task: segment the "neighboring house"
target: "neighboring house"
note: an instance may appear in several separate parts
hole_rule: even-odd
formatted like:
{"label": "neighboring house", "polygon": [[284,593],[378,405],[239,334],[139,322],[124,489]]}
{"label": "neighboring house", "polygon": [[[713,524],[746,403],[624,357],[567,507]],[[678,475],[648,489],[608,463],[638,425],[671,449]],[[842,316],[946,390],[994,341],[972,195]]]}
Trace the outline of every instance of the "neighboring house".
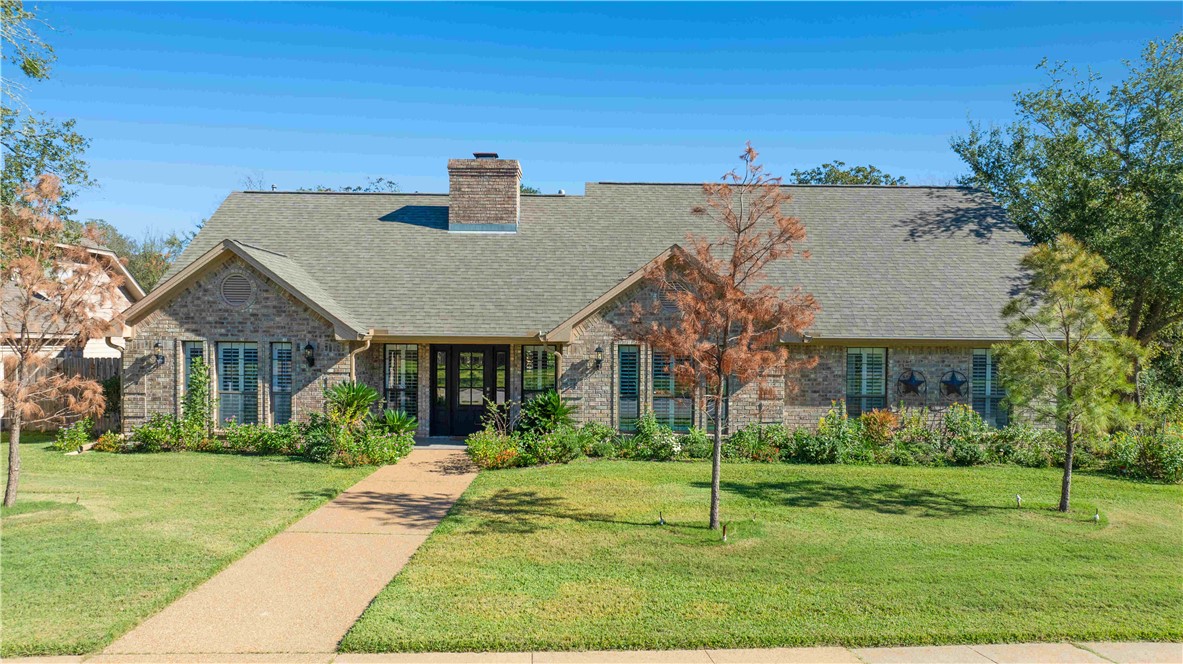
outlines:
{"label": "neighboring house", "polygon": [[[143,298],[147,295],[116,254],[109,249],[84,240],[77,246],[83,246],[103,263],[112,278],[122,278],[122,284],[119,288],[119,295],[114,307],[99,314],[105,320],[110,320],[118,313],[124,311],[132,304]],[[121,348],[126,341],[120,336],[90,339],[80,350],[69,345],[72,339],[63,337],[53,344],[46,347],[46,352],[53,357],[117,358],[121,356]],[[7,306],[16,295],[16,287],[10,283],[1,283],[0,288],[0,302]],[[0,380],[4,375],[3,358],[12,352],[6,345],[0,343]],[[0,316],[0,338],[5,334],[6,317]],[[0,418],[4,418],[5,414],[4,400],[0,398]]]}
{"label": "neighboring house", "polygon": [[[584,196],[519,195],[519,162],[478,155],[449,161],[448,194],[234,192],[225,200],[156,289],[126,312],[134,336],[124,357],[124,424],[130,428],[154,413],[179,413],[190,360],[202,356],[212,367],[220,421],[281,423],[322,411],[324,387],[353,377],[379,389],[387,406],[418,414],[421,435],[464,435],[478,428],[485,401],[519,401],[553,388],[577,407],[575,418],[627,429],[647,409],[678,430],[708,421],[688,387],[674,383],[668,359],[627,336],[632,301],[655,297],[641,283],[645,268],[692,232],[713,237],[720,229],[697,209],[706,202],[698,184],[588,183]],[[999,312],[1021,282],[1019,259],[1028,248],[1023,237],[986,195],[958,187],[788,186],[793,199],[787,211],[804,221],[811,258],[775,263],[770,278],[786,288],[800,285],[820,302],[821,310],[807,337],[788,341],[795,356],[818,358],[815,366],[764,386],[731,385],[729,427],[757,420],[810,425],[840,400],[854,413],[899,402],[945,406],[955,401],[970,402],[995,424],[1004,420],[988,346],[1007,337]]]}

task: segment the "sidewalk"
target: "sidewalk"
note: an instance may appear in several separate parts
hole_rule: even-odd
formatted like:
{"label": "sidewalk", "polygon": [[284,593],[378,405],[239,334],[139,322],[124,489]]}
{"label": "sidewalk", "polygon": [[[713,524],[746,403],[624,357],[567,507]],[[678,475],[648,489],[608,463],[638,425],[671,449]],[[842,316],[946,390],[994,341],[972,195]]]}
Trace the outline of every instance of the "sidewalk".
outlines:
{"label": "sidewalk", "polygon": [[[103,654],[87,660],[98,662],[115,655],[121,661],[161,661],[164,653],[214,654],[219,653],[330,653],[376,595],[392,580],[477,474],[462,451],[440,449],[416,449],[400,463],[380,469],[262,545],[109,646]],[[285,655],[275,661],[291,661],[292,656]]]}
{"label": "sidewalk", "polygon": [[8,659],[9,663],[47,664],[59,662],[64,664],[137,663],[227,663],[414,664],[745,664],[1032,664],[1054,663],[1179,664],[1183,661],[1183,643],[1043,643],[924,647],[850,649],[838,647],[766,649],[580,652],[343,654],[323,653],[297,653],[250,655],[123,655],[105,654],[83,657]]}

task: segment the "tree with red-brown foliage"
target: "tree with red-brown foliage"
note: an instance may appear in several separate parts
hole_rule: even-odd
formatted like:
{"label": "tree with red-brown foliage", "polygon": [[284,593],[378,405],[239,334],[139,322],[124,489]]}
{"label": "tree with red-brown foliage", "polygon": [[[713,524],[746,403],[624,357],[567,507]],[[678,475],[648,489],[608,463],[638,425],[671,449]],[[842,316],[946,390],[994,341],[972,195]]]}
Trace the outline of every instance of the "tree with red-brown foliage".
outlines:
{"label": "tree with red-brown foliage", "polygon": [[666,260],[655,263],[646,275],[646,283],[676,308],[675,316],[661,315],[661,303],[633,305],[633,333],[644,342],[675,359],[674,376],[697,386],[696,399],[714,416],[710,520],[711,529],[719,528],[719,497],[724,405],[730,376],[742,384],[762,384],[771,377],[782,377],[791,366],[785,338],[800,335],[812,324],[817,305],[814,298],[799,287],[790,290],[767,283],[766,269],[774,262],[809,256],[796,248],[806,237],[802,222],[784,211],[791,198],[779,177],[769,176],[757,162],[757,151],[749,143],[741,156],[744,168],[727,173],[720,182],[703,184],[707,205],[690,210],[692,214],[707,216],[719,224],[721,233],[714,239],[689,233],[685,248],[675,244]]}
{"label": "tree with red-brown foliage", "polygon": [[53,371],[52,358],[64,347],[80,348],[90,339],[108,335],[121,328],[119,289],[123,279],[111,270],[104,258],[88,250],[56,214],[61,195],[58,178],[43,174],[35,184],[22,188],[18,203],[4,206],[0,228],[0,349],[4,349],[0,394],[10,415],[9,468],[3,505],[15,504],[20,474],[20,437],[22,428],[57,426],[74,419],[101,412],[105,406],[101,385],[95,380]]}

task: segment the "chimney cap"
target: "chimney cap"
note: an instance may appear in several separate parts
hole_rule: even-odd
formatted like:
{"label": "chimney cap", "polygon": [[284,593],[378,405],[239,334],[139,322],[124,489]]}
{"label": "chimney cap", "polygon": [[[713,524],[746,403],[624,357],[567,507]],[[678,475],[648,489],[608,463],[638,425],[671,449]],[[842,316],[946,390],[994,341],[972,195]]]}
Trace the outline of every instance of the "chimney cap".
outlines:
{"label": "chimney cap", "polygon": [[494,152],[474,152],[473,155],[475,159],[498,159],[499,157],[498,153]]}

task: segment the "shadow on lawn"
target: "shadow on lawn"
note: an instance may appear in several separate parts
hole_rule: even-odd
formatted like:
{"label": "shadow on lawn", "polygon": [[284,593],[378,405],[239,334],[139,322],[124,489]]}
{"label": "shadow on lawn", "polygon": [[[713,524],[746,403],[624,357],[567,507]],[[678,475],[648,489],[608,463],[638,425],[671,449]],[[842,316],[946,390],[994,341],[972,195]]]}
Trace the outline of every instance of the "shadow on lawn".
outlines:
{"label": "shadow on lawn", "polygon": [[[833,507],[845,509],[872,511],[884,514],[907,515],[925,517],[952,517],[984,513],[1000,509],[996,506],[975,504],[955,494],[888,483],[860,486],[837,484],[816,480],[798,480],[779,482],[755,482],[749,483],[721,482],[722,491],[773,504],[794,507]],[[709,482],[695,482],[695,488],[709,488]]]}
{"label": "shadow on lawn", "polygon": [[549,495],[543,495],[531,490],[501,489],[488,496],[466,499],[457,506],[458,514],[463,517],[477,519],[479,524],[471,531],[480,534],[528,534],[557,527],[561,521],[589,522],[637,526],[653,526],[652,522],[638,522],[619,519],[610,514],[587,511],[571,507],[563,497]]}

